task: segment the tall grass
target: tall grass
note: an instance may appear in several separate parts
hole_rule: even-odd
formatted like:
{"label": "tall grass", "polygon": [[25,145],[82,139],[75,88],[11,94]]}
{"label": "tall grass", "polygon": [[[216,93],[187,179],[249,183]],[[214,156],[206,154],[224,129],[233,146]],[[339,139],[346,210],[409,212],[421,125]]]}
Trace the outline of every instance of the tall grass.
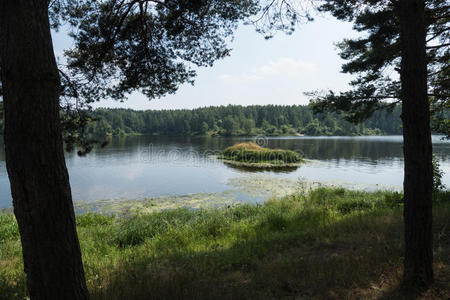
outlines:
{"label": "tall grass", "polygon": [[[339,188],[319,188],[308,193],[300,193],[279,199],[271,199],[263,205],[244,205],[223,209],[194,210],[178,209],[149,214],[136,214],[120,217],[89,213],[76,216],[88,286],[93,299],[232,299],[329,298],[366,298],[379,295],[391,295],[401,276],[403,238],[402,221],[402,195],[395,192],[370,192],[352,191]],[[0,299],[24,299],[26,292],[17,226],[11,214],[0,215]],[[450,192],[440,192],[435,198],[437,204],[434,213],[436,272],[438,280],[449,274],[450,243],[449,238]],[[442,291],[448,291],[448,284]],[[373,285],[379,286],[375,291]]]}

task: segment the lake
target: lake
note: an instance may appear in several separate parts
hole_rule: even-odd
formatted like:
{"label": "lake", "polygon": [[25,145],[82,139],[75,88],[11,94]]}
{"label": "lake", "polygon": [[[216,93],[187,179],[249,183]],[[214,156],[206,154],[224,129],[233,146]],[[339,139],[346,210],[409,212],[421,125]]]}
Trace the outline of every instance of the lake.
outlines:
{"label": "lake", "polygon": [[[74,152],[65,154],[74,201],[90,202],[107,199],[111,201],[193,195],[207,195],[210,201],[214,201],[214,195],[231,198],[235,201],[260,201],[270,195],[286,194],[292,191],[300,178],[306,182],[314,182],[366,189],[401,189],[403,177],[402,136],[334,137],[258,137],[255,141],[264,146],[299,151],[309,161],[296,170],[280,171],[264,171],[254,172],[230,167],[215,159],[214,155],[226,147],[238,142],[252,140],[252,138],[165,137],[151,136],[130,136],[128,137],[114,137],[106,147],[94,150],[86,156],[80,157]],[[442,181],[450,187],[450,142],[441,140],[439,136],[433,136],[434,155],[438,158],[445,174]],[[10,207],[12,202],[5,164],[4,146],[0,144],[0,208]]]}

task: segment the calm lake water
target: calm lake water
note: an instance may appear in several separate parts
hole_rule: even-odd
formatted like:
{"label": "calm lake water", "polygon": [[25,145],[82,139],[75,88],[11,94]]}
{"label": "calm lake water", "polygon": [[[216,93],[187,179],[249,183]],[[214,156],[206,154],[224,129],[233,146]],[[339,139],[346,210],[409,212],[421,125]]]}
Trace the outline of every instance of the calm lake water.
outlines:
{"label": "calm lake water", "polygon": [[[222,193],[234,188],[230,183],[234,180],[254,176],[277,179],[287,179],[295,181],[301,178],[310,181],[347,185],[354,185],[370,189],[380,188],[401,189],[403,175],[402,136],[358,137],[278,137],[257,139],[258,142],[272,148],[290,149],[302,153],[305,158],[311,161],[294,170],[281,172],[261,171],[255,175],[248,171],[230,167],[210,157],[226,147],[243,140],[253,140],[249,138],[219,138],[134,136],[113,139],[105,148],[96,150],[84,157],[79,157],[74,153],[66,153],[74,201],[90,201],[106,199],[140,199],[151,197],[183,195],[201,193]],[[450,143],[433,136],[434,152],[445,173],[443,182],[450,187]],[[0,145],[0,208],[12,206],[8,177],[6,172],[3,145]]]}

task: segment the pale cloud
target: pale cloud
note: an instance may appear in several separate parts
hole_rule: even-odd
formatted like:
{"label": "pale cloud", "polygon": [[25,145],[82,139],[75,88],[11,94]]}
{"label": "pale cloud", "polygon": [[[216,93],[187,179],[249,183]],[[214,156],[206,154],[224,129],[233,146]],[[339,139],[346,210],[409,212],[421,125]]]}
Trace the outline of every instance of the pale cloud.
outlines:
{"label": "pale cloud", "polygon": [[268,41],[264,39],[250,26],[243,26],[238,29],[232,47],[232,55],[215,63],[213,68],[199,68],[194,87],[187,84],[181,86],[176,94],[171,94],[161,98],[150,101],[141,93],[135,92],[124,103],[108,100],[102,100],[94,107],[113,107],[143,109],[171,109],[192,108],[233,104],[245,105],[286,104],[307,104],[309,100],[303,93],[308,91],[330,89],[337,91],[347,90],[349,81],[355,78],[351,75],[341,73],[341,66],[344,62],[339,56],[333,43],[353,36],[352,23],[339,21],[332,18],[317,18],[314,22],[302,27],[292,35],[280,34]]}
{"label": "pale cloud", "polygon": [[258,82],[267,79],[272,79],[275,77],[286,79],[299,79],[306,78],[318,72],[318,67],[313,62],[305,61],[288,57],[282,57],[274,61],[271,61],[257,68],[252,69],[248,72],[235,76],[228,74],[224,74],[219,77],[222,82],[226,84],[245,84]]}

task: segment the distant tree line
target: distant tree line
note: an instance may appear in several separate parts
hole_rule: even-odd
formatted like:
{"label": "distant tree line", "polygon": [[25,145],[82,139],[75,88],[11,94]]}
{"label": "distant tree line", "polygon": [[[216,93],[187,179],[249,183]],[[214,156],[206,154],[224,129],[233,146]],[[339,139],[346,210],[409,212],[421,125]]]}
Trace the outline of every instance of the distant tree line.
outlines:
{"label": "distant tree line", "polygon": [[381,111],[377,112],[370,118],[359,124],[353,124],[345,120],[343,115],[332,112],[314,113],[309,106],[294,105],[290,106],[271,105],[259,106],[249,106],[229,105],[227,106],[198,108],[190,110],[186,109],[174,110],[155,110],[139,111],[128,109],[115,109],[105,108],[97,109],[92,113],[96,119],[88,125],[87,133],[96,136],[138,134],[161,135],[201,135],[224,136],[240,136],[262,134],[271,136],[303,134],[312,136],[327,135],[369,135],[402,134],[400,114],[402,109],[398,107],[391,112]]}

